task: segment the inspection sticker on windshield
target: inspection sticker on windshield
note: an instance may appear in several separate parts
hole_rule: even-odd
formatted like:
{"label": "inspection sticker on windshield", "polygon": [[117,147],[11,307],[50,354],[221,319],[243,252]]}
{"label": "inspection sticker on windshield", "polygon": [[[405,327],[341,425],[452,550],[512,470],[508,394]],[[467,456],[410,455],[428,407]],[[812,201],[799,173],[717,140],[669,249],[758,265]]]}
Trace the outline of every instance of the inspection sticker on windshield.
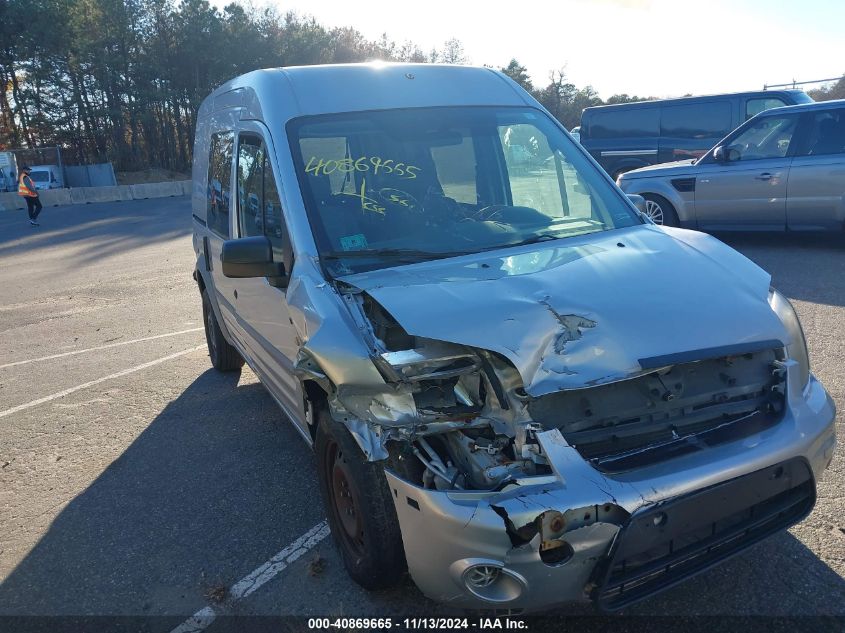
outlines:
{"label": "inspection sticker on windshield", "polygon": [[340,240],[341,248],[345,251],[359,250],[368,246],[366,238],[363,234],[356,234],[354,235],[341,237]]}

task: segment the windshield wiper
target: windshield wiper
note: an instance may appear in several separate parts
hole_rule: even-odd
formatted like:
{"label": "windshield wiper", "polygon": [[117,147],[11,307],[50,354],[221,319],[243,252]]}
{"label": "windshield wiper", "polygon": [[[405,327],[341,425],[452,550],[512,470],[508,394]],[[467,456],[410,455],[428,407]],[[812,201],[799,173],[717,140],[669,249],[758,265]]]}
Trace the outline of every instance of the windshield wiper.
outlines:
{"label": "windshield wiper", "polygon": [[558,239],[560,239],[562,236],[547,233],[543,233],[521,241],[499,245],[493,248],[507,248],[520,246],[533,244]]}
{"label": "windshield wiper", "polygon": [[[491,249],[485,249],[488,250],[492,250],[500,248],[507,248],[527,245],[571,237],[580,234],[594,231],[580,232],[565,234],[542,233],[518,242],[508,243],[496,246]],[[597,226],[604,226],[603,223],[592,221]]]}
{"label": "windshield wiper", "polygon": [[395,258],[404,258],[418,260],[445,258],[469,254],[471,251],[463,251],[441,252],[412,249],[380,248],[382,249],[364,249],[348,251],[332,251],[322,254],[322,258],[334,260],[349,258],[384,257]]}

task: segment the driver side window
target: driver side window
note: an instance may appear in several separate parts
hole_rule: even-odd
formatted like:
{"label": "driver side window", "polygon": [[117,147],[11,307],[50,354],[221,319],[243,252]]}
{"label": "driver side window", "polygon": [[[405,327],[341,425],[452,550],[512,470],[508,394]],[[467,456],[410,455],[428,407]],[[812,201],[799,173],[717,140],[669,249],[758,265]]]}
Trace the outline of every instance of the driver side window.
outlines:
{"label": "driver side window", "polygon": [[275,261],[282,261],[287,239],[281,204],[266,146],[261,138],[252,134],[241,134],[238,141],[237,184],[238,218],[241,233],[243,237],[264,235],[269,238],[273,248]]}
{"label": "driver side window", "polygon": [[798,115],[785,115],[764,117],[755,122],[727,143],[729,149],[738,152],[738,160],[745,161],[786,157],[799,120]]}

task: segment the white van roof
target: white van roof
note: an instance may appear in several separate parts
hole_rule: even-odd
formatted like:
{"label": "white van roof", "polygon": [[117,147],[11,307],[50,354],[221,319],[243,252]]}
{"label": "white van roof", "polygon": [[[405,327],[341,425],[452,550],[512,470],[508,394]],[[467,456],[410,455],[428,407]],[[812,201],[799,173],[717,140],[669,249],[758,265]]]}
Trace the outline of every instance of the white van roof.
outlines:
{"label": "white van roof", "polygon": [[423,107],[483,105],[515,106],[536,105],[527,93],[502,73],[488,68],[452,65],[373,62],[373,63],[289,67],[253,71],[229,81],[216,90],[204,100],[199,110],[199,118],[205,118],[213,112],[228,108],[244,108],[240,118],[263,120],[269,127],[282,126],[291,119],[303,115],[372,110]]}

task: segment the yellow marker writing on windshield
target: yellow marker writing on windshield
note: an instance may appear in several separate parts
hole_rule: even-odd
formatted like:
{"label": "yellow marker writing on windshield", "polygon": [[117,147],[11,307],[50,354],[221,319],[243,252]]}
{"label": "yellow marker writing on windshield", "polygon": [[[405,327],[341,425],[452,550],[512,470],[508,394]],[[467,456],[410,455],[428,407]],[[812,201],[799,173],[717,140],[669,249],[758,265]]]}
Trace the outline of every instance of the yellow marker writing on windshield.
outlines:
{"label": "yellow marker writing on windshield", "polygon": [[386,208],[380,205],[380,203],[376,200],[367,196],[366,187],[366,180],[363,180],[361,184],[360,192],[353,193],[349,192],[339,192],[344,195],[361,198],[361,208],[363,212],[372,212],[384,215]]}
{"label": "yellow marker writing on windshield", "polygon": [[396,162],[392,159],[384,159],[379,156],[364,156],[357,158],[328,159],[311,156],[305,168],[305,173],[316,175],[328,175],[335,172],[348,173],[355,171],[362,172],[371,171],[375,174],[393,175],[399,178],[408,179],[416,179],[417,175],[421,168],[404,162]]}

